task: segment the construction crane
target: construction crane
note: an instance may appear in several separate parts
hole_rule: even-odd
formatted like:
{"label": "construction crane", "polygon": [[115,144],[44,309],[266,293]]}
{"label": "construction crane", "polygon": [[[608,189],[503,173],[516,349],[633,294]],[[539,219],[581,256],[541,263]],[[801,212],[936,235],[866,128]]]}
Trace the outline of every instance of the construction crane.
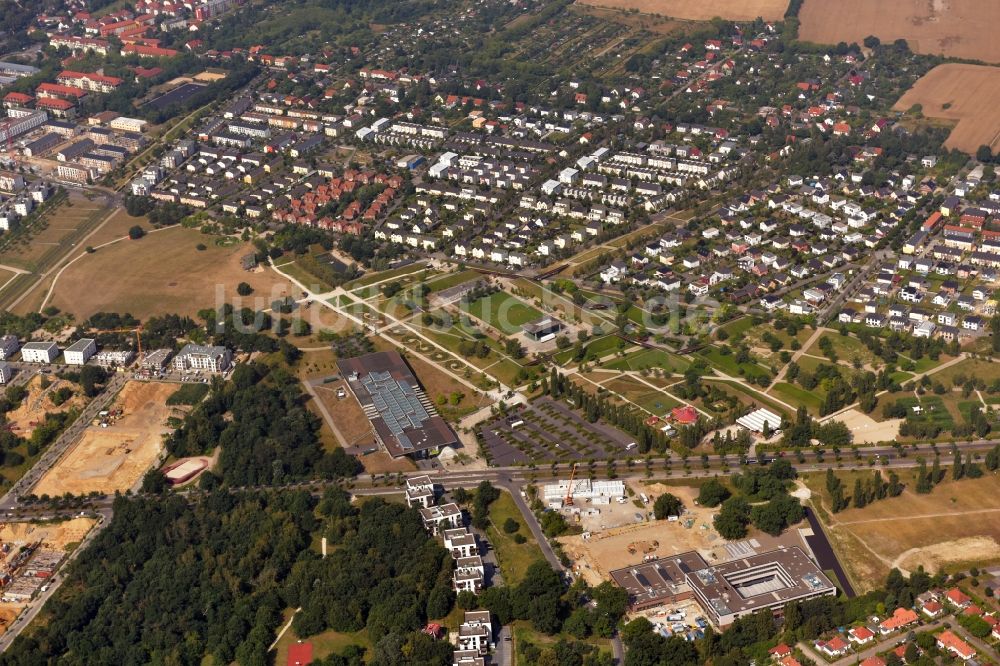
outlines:
{"label": "construction crane", "polygon": [[567,489],[566,495],[563,501],[563,506],[573,506],[574,502],[573,497],[575,473],[577,466],[576,462],[574,463],[571,470],[571,474]]}
{"label": "construction crane", "polygon": [[141,336],[143,329],[142,325],[140,324],[133,328],[106,329],[93,331],[96,333],[121,333],[126,332],[135,334],[137,343],[137,351],[139,359],[141,359],[143,355]]}

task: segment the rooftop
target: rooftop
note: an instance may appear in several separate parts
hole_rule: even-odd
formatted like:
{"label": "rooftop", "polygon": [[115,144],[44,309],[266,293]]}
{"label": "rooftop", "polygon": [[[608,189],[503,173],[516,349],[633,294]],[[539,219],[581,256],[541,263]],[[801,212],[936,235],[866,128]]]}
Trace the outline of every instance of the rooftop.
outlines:
{"label": "rooftop", "polygon": [[338,361],[338,367],[350,386],[380,440],[393,458],[456,443],[457,438],[445,421],[437,414],[409,367],[397,352],[377,352],[371,354]]}

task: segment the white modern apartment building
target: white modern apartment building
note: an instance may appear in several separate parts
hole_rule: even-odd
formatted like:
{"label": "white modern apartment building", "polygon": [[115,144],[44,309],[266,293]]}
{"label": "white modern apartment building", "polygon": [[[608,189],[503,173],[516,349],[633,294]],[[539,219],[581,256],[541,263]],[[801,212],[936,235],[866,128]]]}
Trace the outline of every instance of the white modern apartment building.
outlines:
{"label": "white modern apartment building", "polygon": [[84,365],[97,351],[96,341],[94,339],[82,338],[66,348],[64,352],[66,363],[72,365]]}
{"label": "white modern apartment building", "polygon": [[225,372],[232,365],[232,353],[223,346],[208,346],[189,344],[183,347],[173,361],[173,368],[178,371],[203,370],[211,372]]}
{"label": "white modern apartment building", "polygon": [[17,337],[13,335],[3,335],[0,339],[0,360],[10,360],[19,349],[20,347],[19,341]]}
{"label": "white modern apartment building", "polygon": [[22,359],[24,362],[39,363],[51,363],[59,356],[59,349],[57,344],[53,342],[28,342],[21,349]]}

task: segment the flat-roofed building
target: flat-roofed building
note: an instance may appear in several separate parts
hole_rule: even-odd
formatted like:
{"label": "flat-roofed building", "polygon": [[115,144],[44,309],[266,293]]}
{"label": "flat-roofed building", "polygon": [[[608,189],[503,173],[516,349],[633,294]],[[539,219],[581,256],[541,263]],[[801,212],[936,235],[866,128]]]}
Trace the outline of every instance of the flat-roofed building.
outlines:
{"label": "flat-roofed building", "polygon": [[444,530],[443,535],[444,547],[450,551],[453,558],[457,559],[465,557],[470,557],[479,553],[477,543],[474,535],[466,528],[457,528]]}
{"label": "flat-roofed building", "polygon": [[468,591],[477,594],[481,591],[484,585],[485,577],[485,567],[481,557],[477,555],[459,558],[455,560],[456,568],[453,574],[453,586],[456,592]]}
{"label": "flat-roofed building", "polygon": [[459,628],[457,640],[459,650],[467,650],[483,654],[487,653],[492,637],[492,623],[490,611],[466,611],[463,622]]}
{"label": "flat-roofed building", "polygon": [[173,360],[173,368],[181,372],[194,370],[220,373],[228,370],[232,363],[232,354],[228,349],[222,346],[208,346],[192,344],[186,344]]}
{"label": "flat-roofed building", "polygon": [[435,485],[428,475],[408,478],[406,482],[406,489],[405,494],[407,503],[409,507],[418,506],[424,508],[428,508],[434,505],[436,498],[436,492]]}
{"label": "flat-roofed building", "polygon": [[19,341],[16,336],[7,334],[0,337],[0,360],[10,360],[20,347]]}
{"label": "flat-roofed building", "polygon": [[837,588],[818,567],[799,547],[787,547],[699,569],[687,574],[686,578],[701,606],[717,626],[727,626],[737,619],[763,609],[779,610],[790,602],[837,595]]}
{"label": "flat-roofed building", "polygon": [[708,566],[707,562],[695,551],[690,551],[611,571],[610,576],[615,583],[626,590],[630,609],[635,612],[667,604],[673,604],[693,598],[694,594],[686,578],[688,573]]}
{"label": "flat-roofed building", "polygon": [[435,454],[441,447],[457,444],[457,437],[449,425],[441,418],[403,358],[397,352],[378,352],[358,357],[338,360],[338,366],[372,426],[377,442],[394,458],[408,456],[420,458]]}
{"label": "flat-roofed building", "polygon": [[425,529],[436,535],[447,529],[457,528],[462,527],[463,522],[463,518],[461,510],[456,503],[451,503],[440,506],[419,509]]}
{"label": "flat-roofed building", "polygon": [[84,365],[97,351],[96,341],[93,339],[81,338],[65,349],[64,354],[66,363],[72,365]]}
{"label": "flat-roofed building", "polygon": [[23,362],[40,363],[51,363],[59,356],[59,349],[56,343],[52,342],[27,342],[21,349],[21,354]]}
{"label": "flat-roofed building", "polygon": [[149,370],[160,370],[166,367],[168,361],[173,351],[169,349],[156,349],[145,353],[139,364],[141,368]]}
{"label": "flat-roofed building", "polygon": [[135,356],[134,352],[130,349],[122,350],[111,350],[105,349],[96,353],[93,358],[95,363],[101,367],[110,368],[123,368],[130,365]]}
{"label": "flat-roofed building", "polygon": [[562,323],[553,317],[547,316],[523,325],[522,328],[527,337],[539,342],[544,342],[553,339],[564,327]]}
{"label": "flat-roofed building", "polygon": [[13,375],[12,367],[5,361],[0,361],[0,384],[5,384],[9,382]]}

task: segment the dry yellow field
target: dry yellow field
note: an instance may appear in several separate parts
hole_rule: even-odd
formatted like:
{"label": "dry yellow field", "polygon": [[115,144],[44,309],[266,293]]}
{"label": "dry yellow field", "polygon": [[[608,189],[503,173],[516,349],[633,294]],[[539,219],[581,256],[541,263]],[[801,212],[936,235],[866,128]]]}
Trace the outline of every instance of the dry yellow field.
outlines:
{"label": "dry yellow field", "polygon": [[[200,309],[217,307],[220,293],[230,302],[236,297],[235,291],[238,284],[245,281],[255,289],[254,294],[242,300],[244,306],[260,309],[268,308],[272,300],[294,293],[289,283],[271,270],[243,271],[239,259],[254,248],[249,244],[218,246],[213,236],[204,235],[196,230],[177,227],[151,233],[138,240],[125,240],[82,257],[67,268],[58,279],[50,303],[82,319],[98,311],[128,312],[139,318],[166,313],[193,315]],[[198,244],[206,245],[206,250],[196,250]]]}
{"label": "dry yellow field", "polygon": [[1000,63],[1000,41],[995,38],[995,27],[1000,24],[1000,3],[989,0],[832,0],[806,0],[799,14],[800,22],[799,36],[802,40],[822,43],[855,42],[859,44],[869,35],[875,35],[885,43],[901,38],[906,39],[911,50],[918,53],[935,54]]}
{"label": "dry yellow field", "polygon": [[[912,491],[913,479],[909,470],[900,471],[901,480],[909,486],[899,497],[877,501],[861,509],[850,508],[835,515],[822,511],[818,513],[840,559],[861,592],[877,586],[892,567],[911,572],[921,565],[933,573],[943,568],[949,570],[1000,563],[1000,483],[994,474],[973,480],[950,481],[950,475],[929,494],[921,495]],[[824,498],[822,506],[827,506],[823,475],[815,475],[807,482],[814,492],[813,503],[818,501],[817,492]],[[849,495],[853,486],[853,477],[844,476],[844,482]]]}
{"label": "dry yellow field", "polygon": [[78,496],[94,491],[111,494],[117,491],[125,492],[134,486],[157,460],[162,448],[162,436],[171,430],[164,423],[175,408],[168,407],[164,402],[178,387],[177,383],[128,382],[115,400],[111,409],[123,409],[123,416],[108,427],[88,426],[81,438],[38,483],[31,491],[37,495],[58,496],[68,492]]}
{"label": "dry yellow field", "polygon": [[581,4],[617,9],[634,10],[645,13],[687,20],[706,21],[719,17],[730,20],[743,21],[752,20],[758,17],[768,20],[781,20],[788,6],[788,0],[705,0],[696,3],[689,0],[579,0]]}
{"label": "dry yellow field", "polygon": [[905,112],[915,104],[922,104],[924,116],[958,122],[945,142],[947,147],[973,153],[982,145],[989,145],[996,152],[1000,145],[1000,68],[967,64],[944,64],[936,67],[916,82],[914,86],[902,96],[893,109]]}

